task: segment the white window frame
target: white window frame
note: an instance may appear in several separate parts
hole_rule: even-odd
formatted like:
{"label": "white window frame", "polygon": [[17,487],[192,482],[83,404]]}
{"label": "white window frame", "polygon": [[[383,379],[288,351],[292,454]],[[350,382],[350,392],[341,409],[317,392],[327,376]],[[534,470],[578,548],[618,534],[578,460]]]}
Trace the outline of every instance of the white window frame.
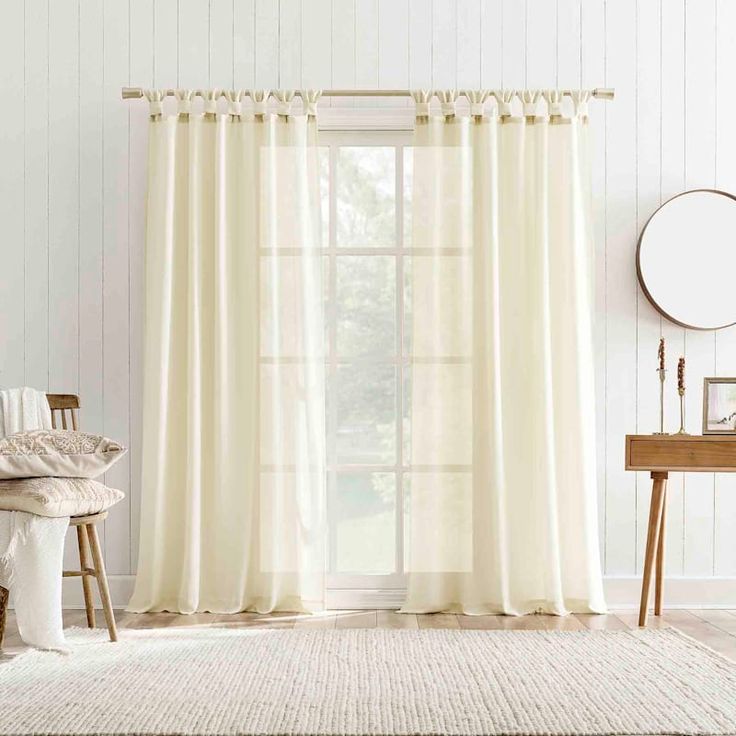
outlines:
{"label": "white window frame", "polygon": [[[333,108],[320,113],[320,146],[329,148],[330,171],[329,238],[323,250],[329,261],[329,306],[326,315],[328,327],[328,347],[327,368],[329,385],[335,386],[336,371],[340,364],[361,365],[394,365],[396,372],[395,418],[396,422],[396,455],[394,464],[374,465],[337,463],[336,441],[337,435],[337,404],[335,396],[328,396],[327,437],[328,468],[327,472],[329,540],[336,540],[336,498],[338,473],[351,472],[362,473],[381,472],[392,473],[396,479],[395,542],[395,572],[391,574],[346,574],[334,572],[335,554],[334,544],[329,544],[329,566],[326,578],[326,602],[328,608],[367,608],[396,607],[402,602],[406,585],[404,566],[404,477],[408,471],[403,440],[404,375],[407,357],[404,353],[404,258],[408,255],[404,235],[404,148],[412,143],[413,109],[356,111]],[[337,312],[335,299],[337,283],[336,258],[340,256],[383,255],[395,257],[396,279],[395,307],[396,311],[395,353],[392,359],[361,358],[339,359],[336,353]],[[395,146],[396,235],[393,247],[338,247],[336,213],[337,150],[341,146]]]}

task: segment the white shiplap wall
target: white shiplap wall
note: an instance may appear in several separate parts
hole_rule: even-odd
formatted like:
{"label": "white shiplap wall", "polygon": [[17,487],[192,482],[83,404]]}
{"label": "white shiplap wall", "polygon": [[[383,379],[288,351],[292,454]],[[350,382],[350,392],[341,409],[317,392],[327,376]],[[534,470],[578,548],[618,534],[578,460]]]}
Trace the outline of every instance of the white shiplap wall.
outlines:
{"label": "white shiplap wall", "polygon": [[[600,513],[605,570],[608,576],[633,577],[641,568],[649,481],[623,471],[623,437],[626,432],[653,430],[657,414],[654,350],[661,330],[667,338],[671,363],[682,352],[688,360],[687,425],[699,433],[702,375],[736,375],[736,331],[689,332],[661,320],[638,289],[633,261],[637,232],[659,202],[686,188],[714,186],[736,192],[736,94],[736,3],[728,0],[155,0],[4,0],[0,9],[0,71],[4,109],[0,123],[0,221],[3,225],[0,267],[0,386],[25,385],[83,395],[83,426],[131,444],[131,454],[108,474],[108,482],[130,492],[105,525],[104,542],[109,572],[122,578],[136,569],[138,527],[143,231],[146,134],[146,105],[120,101],[120,86],[397,87],[614,86],[616,102],[593,104],[597,261]],[[668,572],[690,578],[736,577],[736,476],[679,476],[670,481]],[[676,398],[672,389],[668,396],[669,423],[676,422]],[[361,106],[382,101],[333,100],[331,105]]]}

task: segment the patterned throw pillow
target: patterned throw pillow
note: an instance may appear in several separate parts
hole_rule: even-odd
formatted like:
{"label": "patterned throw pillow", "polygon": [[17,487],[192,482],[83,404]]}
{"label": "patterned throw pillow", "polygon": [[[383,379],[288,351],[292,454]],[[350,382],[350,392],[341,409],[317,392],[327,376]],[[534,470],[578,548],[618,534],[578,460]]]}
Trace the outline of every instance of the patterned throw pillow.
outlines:
{"label": "patterned throw pillow", "polygon": [[107,487],[99,482],[83,478],[38,477],[12,480],[0,480],[0,511],[22,511],[48,517],[78,516],[102,512],[123,499],[124,495],[121,491]]}
{"label": "patterned throw pillow", "polygon": [[62,477],[93,478],[107,471],[128,450],[119,444],[102,436],[71,430],[35,430],[10,435],[0,441],[0,479],[48,477]]}

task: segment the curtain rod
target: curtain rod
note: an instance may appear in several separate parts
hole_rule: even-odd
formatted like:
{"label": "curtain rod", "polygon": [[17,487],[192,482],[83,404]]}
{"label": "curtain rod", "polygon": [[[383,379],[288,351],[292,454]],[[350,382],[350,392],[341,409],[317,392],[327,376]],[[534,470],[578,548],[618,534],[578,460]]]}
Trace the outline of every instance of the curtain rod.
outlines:
{"label": "curtain rod", "polygon": [[[411,97],[412,89],[328,89],[321,92],[321,97]],[[144,89],[139,87],[122,87],[122,100],[144,98]],[[592,97],[604,100],[613,100],[615,92],[613,88],[594,88],[591,92]],[[164,96],[174,96],[177,90],[171,88],[164,90]],[[559,91],[564,95],[568,95],[579,90],[563,89]],[[202,89],[192,90],[196,96],[202,96]],[[301,96],[300,90],[295,90],[296,96]]]}

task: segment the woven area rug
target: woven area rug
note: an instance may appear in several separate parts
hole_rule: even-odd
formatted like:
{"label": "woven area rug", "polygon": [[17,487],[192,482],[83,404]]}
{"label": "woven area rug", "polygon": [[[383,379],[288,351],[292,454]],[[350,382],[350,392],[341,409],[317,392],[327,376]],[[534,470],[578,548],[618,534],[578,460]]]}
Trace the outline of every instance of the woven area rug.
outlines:
{"label": "woven area rug", "polygon": [[120,643],[110,644],[104,631],[69,630],[72,655],[30,651],[0,665],[0,733],[9,734],[547,734],[736,734],[736,665],[676,631],[598,632],[387,630],[304,631],[178,628],[122,631]]}

